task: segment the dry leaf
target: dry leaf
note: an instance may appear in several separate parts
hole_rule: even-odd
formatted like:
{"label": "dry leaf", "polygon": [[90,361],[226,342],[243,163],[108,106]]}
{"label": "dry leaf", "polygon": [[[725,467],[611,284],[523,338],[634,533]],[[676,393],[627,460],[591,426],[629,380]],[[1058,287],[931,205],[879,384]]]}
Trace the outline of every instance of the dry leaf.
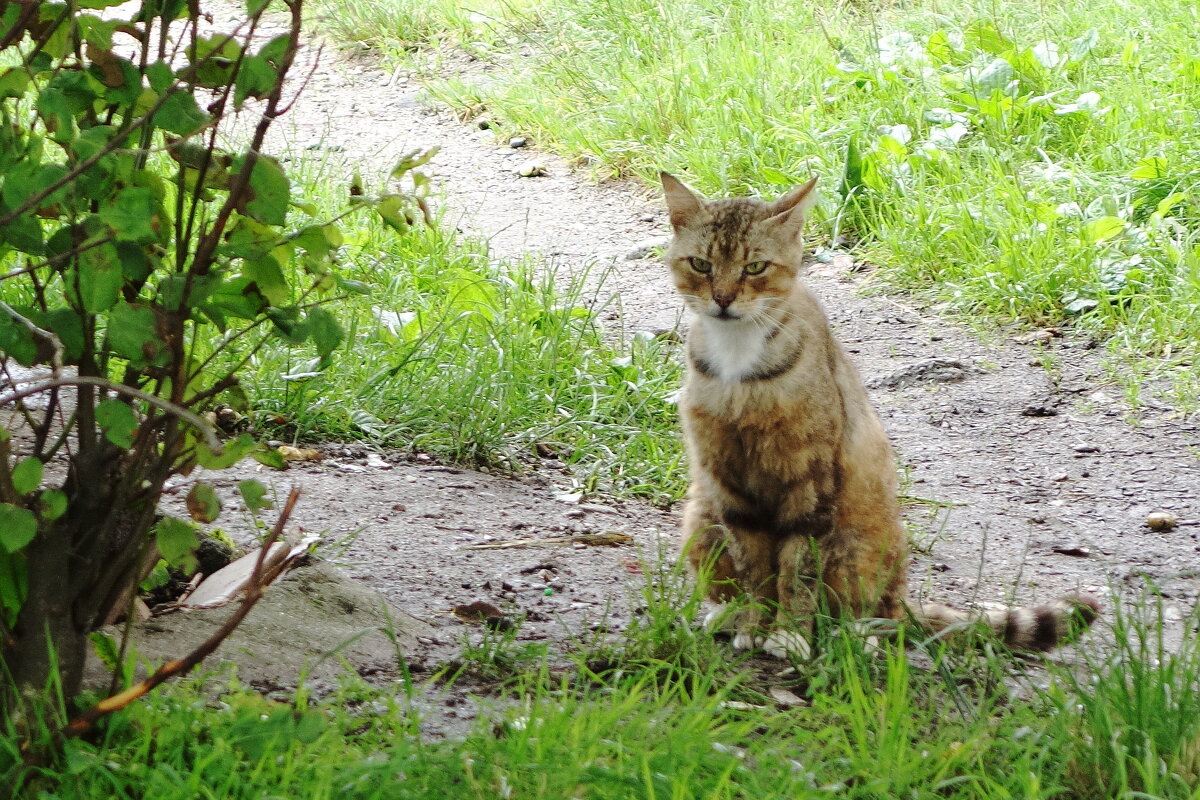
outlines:
{"label": "dry leaf", "polygon": [[323,454],[317,450],[310,448],[300,448],[288,445],[282,445],[277,448],[277,452],[287,461],[319,461],[323,459]]}

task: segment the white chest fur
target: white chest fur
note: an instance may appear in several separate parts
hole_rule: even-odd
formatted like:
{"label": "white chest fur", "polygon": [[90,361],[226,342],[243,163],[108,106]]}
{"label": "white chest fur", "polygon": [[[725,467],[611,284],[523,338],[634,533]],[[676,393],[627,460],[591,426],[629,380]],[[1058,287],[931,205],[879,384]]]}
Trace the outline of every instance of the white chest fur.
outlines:
{"label": "white chest fur", "polygon": [[695,357],[702,360],[712,376],[726,382],[736,383],[755,371],[761,363],[767,348],[767,335],[771,332],[760,324],[749,320],[724,320],[701,317],[693,321],[700,329],[693,344]]}

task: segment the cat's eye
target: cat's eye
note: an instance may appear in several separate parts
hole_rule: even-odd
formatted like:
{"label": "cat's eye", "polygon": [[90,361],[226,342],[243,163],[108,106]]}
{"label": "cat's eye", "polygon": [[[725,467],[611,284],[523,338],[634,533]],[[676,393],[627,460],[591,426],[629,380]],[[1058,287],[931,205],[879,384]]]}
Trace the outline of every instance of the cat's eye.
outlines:
{"label": "cat's eye", "polygon": [[743,271],[748,275],[757,275],[762,273],[770,266],[770,262],[766,261],[760,261],[746,264]]}
{"label": "cat's eye", "polygon": [[712,271],[712,263],[704,259],[697,257],[688,257],[687,261],[693,270],[706,275]]}

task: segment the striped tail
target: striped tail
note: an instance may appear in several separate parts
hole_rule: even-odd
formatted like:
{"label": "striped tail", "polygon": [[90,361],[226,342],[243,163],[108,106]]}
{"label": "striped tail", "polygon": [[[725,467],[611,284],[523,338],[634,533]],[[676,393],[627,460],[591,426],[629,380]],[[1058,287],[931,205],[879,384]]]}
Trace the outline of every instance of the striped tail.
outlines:
{"label": "striped tail", "polygon": [[983,623],[1011,650],[1044,652],[1070,641],[1093,623],[1100,613],[1100,604],[1094,597],[1084,594],[1069,594],[1047,604],[1031,607],[1017,607],[1005,610],[968,613],[944,605],[923,603],[913,605],[913,616],[929,632],[936,633],[955,625],[974,622]]}

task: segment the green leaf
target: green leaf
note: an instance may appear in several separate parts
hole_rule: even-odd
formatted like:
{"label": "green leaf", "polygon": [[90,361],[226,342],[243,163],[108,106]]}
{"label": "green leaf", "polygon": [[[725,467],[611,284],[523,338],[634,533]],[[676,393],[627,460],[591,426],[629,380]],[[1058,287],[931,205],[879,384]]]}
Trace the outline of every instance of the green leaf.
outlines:
{"label": "green leaf", "polygon": [[198,442],[196,446],[196,456],[198,464],[207,469],[224,469],[236,463],[253,450],[257,445],[253,438],[247,434],[242,434],[236,440],[225,442],[220,454],[213,453],[203,442]]}
{"label": "green leaf", "polygon": [[322,307],[318,306],[308,311],[306,320],[309,332],[316,347],[319,356],[324,359],[331,355],[341,344],[344,339],[344,331],[341,325],[331,313]]}
{"label": "green leaf", "polygon": [[101,208],[97,215],[112,229],[116,240],[146,243],[154,241],[159,237],[154,227],[158,220],[158,209],[152,192],[147,188],[132,186],[121,190],[112,202]]}
{"label": "green leaf", "polygon": [[98,404],[95,411],[96,421],[109,441],[121,448],[128,449],[132,447],[133,441],[133,433],[137,430],[138,422],[134,413],[130,406],[120,400],[113,398],[109,398]]}
{"label": "green leaf", "polygon": [[250,453],[251,457],[255,460],[264,465],[279,470],[285,470],[289,467],[286,460],[277,450],[257,449]]}
{"label": "green leaf", "polygon": [[24,69],[10,67],[0,71],[0,98],[22,98],[28,89],[31,79],[29,73]]}
{"label": "green leaf", "polygon": [[27,509],[18,507],[4,502],[0,507],[0,548],[11,554],[23,549],[35,536],[37,529],[37,520],[33,513]]}
{"label": "green leaf", "polygon": [[172,566],[183,568],[187,572],[193,572],[196,567],[194,552],[200,541],[193,526],[184,520],[170,516],[164,516],[155,527],[156,542],[160,555]]}
{"label": "green leaf", "polygon": [[154,124],[163,129],[184,136],[190,136],[209,124],[211,117],[200,109],[194,97],[183,90],[175,90],[166,98],[154,117]]}
{"label": "green leaf", "polygon": [[382,221],[398,233],[406,233],[411,225],[406,209],[406,199],[399,195],[389,195],[380,199],[375,207]]}
{"label": "green leaf", "polygon": [[79,255],[79,267],[76,273],[78,283],[79,303],[83,311],[90,313],[97,313],[109,309],[118,301],[123,280],[123,275],[116,247],[110,241],[88,249]]}
{"label": "green leaf", "polygon": [[[266,225],[281,225],[285,224],[290,192],[290,185],[287,177],[276,159],[260,154],[255,160],[249,182],[249,197],[245,204],[244,212],[250,217]],[[235,171],[239,172],[245,168],[246,159],[242,157],[235,162]]]}
{"label": "green leaf", "polygon": [[103,631],[94,631],[88,636],[93,645],[93,650],[97,657],[108,670],[115,670],[118,666],[120,649],[116,637]]}
{"label": "green leaf", "polygon": [[263,484],[255,480],[245,480],[237,484],[239,491],[248,510],[252,512],[273,508],[273,502],[267,498],[268,490]]}
{"label": "green leaf", "polygon": [[1167,177],[1168,171],[1168,165],[1165,158],[1157,157],[1140,158],[1134,168],[1130,173],[1130,177],[1137,180],[1155,180]]}
{"label": "green leaf", "polygon": [[56,489],[49,489],[42,492],[39,497],[39,515],[43,520],[52,521],[62,516],[67,510],[68,499],[65,493]]}
{"label": "green leaf", "polygon": [[211,523],[219,517],[221,510],[221,502],[212,486],[204,483],[197,483],[191,489],[185,498],[186,506],[191,517],[195,522]]}
{"label": "green leaf", "polygon": [[234,104],[235,109],[240,109],[247,98],[263,99],[267,97],[276,84],[278,77],[275,67],[265,58],[259,55],[248,57],[243,61],[236,80]]}
{"label": "green leaf", "polygon": [[15,491],[21,495],[27,494],[37,489],[42,479],[44,465],[40,458],[30,457],[19,462],[13,469],[11,478]]}
{"label": "green leaf", "polygon": [[251,278],[264,297],[274,306],[279,306],[286,302],[289,292],[289,286],[277,260],[271,254],[258,259],[244,261],[246,275]]}
{"label": "green leaf", "polygon": [[3,620],[10,628],[14,625],[18,614],[24,603],[28,593],[26,559],[20,554],[10,555],[0,547],[0,608],[3,612]]}
{"label": "green leaf", "polygon": [[84,343],[83,325],[82,320],[78,313],[69,308],[51,310],[41,321],[42,326],[57,335],[64,348],[64,357],[67,363],[74,363],[81,357]]}
{"label": "green leaf", "polygon": [[1105,216],[1085,224],[1082,231],[1083,239],[1090,243],[1096,243],[1108,240],[1120,234],[1126,225],[1125,221],[1115,216]]}
{"label": "green leaf", "polygon": [[154,310],[143,305],[126,303],[121,301],[110,311],[107,335],[108,346],[116,355],[128,359],[135,368],[140,368],[157,361],[166,352],[166,343],[158,328],[158,320]]}
{"label": "green leaf", "polygon": [[38,350],[37,343],[32,332],[24,325],[11,318],[7,313],[0,312],[0,352],[14,359],[23,366],[32,366],[38,360]]}

